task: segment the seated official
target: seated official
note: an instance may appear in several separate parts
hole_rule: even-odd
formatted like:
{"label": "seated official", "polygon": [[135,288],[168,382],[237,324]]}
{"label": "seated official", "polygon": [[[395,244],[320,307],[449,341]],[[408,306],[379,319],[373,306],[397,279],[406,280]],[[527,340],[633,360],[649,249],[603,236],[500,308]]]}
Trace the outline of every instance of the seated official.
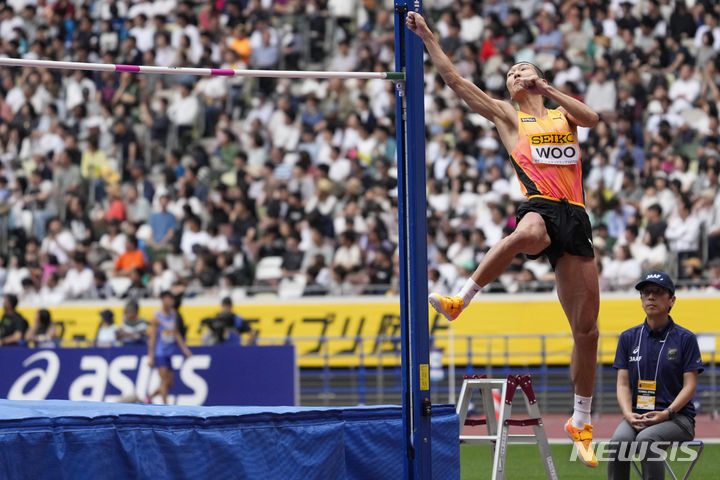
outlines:
{"label": "seated official", "polygon": [[611,440],[618,443],[614,448],[615,459],[608,462],[608,480],[629,479],[631,463],[620,460],[631,458],[633,449],[637,452],[647,451],[642,463],[644,479],[662,480],[664,476],[664,462],[658,460],[656,452],[641,443],[654,442],[680,442],[694,440],[695,410],[692,400],[696,392],[699,373],[703,371],[702,362],[697,340],[693,333],[675,323],[668,314],[676,301],[674,284],[666,273],[658,271],[650,271],[634,287],[640,291],[642,306],[646,314],[645,322],[623,332],[620,336],[613,367],[617,369],[617,397],[624,419],[617,428]]}

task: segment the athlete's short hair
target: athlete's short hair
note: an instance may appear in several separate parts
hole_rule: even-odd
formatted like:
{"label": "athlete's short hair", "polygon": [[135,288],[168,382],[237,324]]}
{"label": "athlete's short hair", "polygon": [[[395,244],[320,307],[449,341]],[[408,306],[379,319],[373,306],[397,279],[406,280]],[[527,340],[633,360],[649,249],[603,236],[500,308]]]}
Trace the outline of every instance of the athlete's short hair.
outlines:
{"label": "athlete's short hair", "polygon": [[540,78],[545,79],[545,74],[542,69],[533,63],[532,62],[524,61],[519,61],[521,62],[517,62],[512,66],[522,64],[528,64],[532,66],[535,70],[537,74]]}

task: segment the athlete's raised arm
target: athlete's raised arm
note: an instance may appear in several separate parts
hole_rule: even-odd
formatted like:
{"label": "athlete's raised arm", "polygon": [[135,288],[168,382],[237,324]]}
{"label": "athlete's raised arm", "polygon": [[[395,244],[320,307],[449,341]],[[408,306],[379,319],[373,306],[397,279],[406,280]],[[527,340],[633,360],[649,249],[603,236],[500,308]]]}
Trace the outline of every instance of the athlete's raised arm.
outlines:
{"label": "athlete's raised arm", "polygon": [[409,12],[407,18],[408,28],[422,39],[437,70],[447,85],[453,90],[476,112],[495,123],[515,122],[516,112],[510,104],[504,101],[492,98],[474,84],[461,76],[451,61],[443,51],[434,35],[427,25],[423,17],[415,12]]}

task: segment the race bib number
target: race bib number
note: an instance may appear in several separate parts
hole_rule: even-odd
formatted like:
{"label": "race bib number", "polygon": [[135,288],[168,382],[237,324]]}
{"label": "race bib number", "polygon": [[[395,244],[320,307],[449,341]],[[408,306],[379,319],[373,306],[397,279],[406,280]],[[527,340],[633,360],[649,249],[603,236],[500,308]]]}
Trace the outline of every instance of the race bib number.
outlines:
{"label": "race bib number", "polygon": [[640,380],[638,382],[638,392],[636,405],[638,409],[647,410],[655,410],[655,403],[656,381]]}
{"label": "race bib number", "polygon": [[175,336],[175,330],[163,330],[161,334],[161,338],[163,342],[168,343],[174,343],[176,339]]}
{"label": "race bib number", "polygon": [[558,133],[550,133],[548,134],[537,134],[529,136],[529,140],[531,153],[534,163],[557,165],[576,165],[580,160],[580,153],[579,146],[575,143],[573,133],[562,134]]}

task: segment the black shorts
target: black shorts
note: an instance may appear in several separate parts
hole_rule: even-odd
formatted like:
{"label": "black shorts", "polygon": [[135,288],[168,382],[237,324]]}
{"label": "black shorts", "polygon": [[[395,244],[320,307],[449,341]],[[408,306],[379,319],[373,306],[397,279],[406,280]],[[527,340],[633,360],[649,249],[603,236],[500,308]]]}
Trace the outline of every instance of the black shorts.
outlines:
{"label": "black shorts", "polygon": [[588,215],[583,207],[570,203],[566,200],[557,201],[543,198],[533,198],[518,207],[517,216],[518,224],[527,212],[535,212],[541,215],[545,223],[547,232],[552,243],[538,255],[528,255],[528,258],[534,259],[542,255],[546,255],[554,271],[558,259],[566,253],[593,258],[594,254],[592,240],[592,231]]}

